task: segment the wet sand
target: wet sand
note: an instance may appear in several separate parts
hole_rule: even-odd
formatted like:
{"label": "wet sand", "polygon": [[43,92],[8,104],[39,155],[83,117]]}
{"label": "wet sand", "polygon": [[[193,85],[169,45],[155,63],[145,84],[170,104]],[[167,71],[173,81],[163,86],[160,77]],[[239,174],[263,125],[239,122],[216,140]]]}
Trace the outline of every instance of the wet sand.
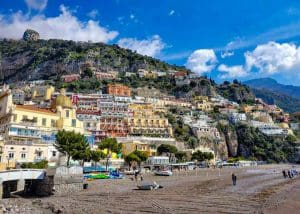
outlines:
{"label": "wet sand", "polygon": [[[7,204],[17,204],[19,209],[23,209],[22,213],[103,213],[283,213],[289,211],[294,214],[300,209],[300,203],[296,200],[300,195],[300,180],[297,176],[295,179],[283,179],[281,169],[289,169],[291,166],[277,165],[267,165],[269,166],[251,167],[236,169],[229,168],[225,169],[200,169],[196,171],[187,171],[175,172],[173,176],[169,177],[162,177],[145,174],[145,182],[151,182],[155,181],[164,187],[163,189],[148,191],[136,190],[136,183],[128,178],[117,180],[98,180],[90,181],[88,190],[62,196],[55,196],[37,199],[4,199],[3,202]],[[232,172],[236,173],[237,177],[237,186],[232,186],[231,177]],[[31,207],[28,211],[24,207]]]}

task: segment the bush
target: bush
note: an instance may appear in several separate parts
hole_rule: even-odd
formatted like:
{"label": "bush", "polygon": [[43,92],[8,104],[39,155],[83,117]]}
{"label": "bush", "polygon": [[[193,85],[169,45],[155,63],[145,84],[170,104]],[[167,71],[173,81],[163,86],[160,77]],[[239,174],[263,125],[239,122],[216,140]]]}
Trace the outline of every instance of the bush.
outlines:
{"label": "bush", "polygon": [[44,160],[42,160],[42,161],[34,163],[33,162],[25,163],[22,164],[21,167],[22,168],[39,169],[44,169],[48,167],[48,161]]}

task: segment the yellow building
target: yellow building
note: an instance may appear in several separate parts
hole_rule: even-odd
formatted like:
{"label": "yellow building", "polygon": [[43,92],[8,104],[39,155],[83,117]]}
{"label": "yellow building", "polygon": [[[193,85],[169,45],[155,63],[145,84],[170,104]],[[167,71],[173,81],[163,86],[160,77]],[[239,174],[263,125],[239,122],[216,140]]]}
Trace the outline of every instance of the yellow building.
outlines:
{"label": "yellow building", "polygon": [[173,136],[172,127],[168,124],[168,119],[154,112],[154,109],[152,105],[146,104],[133,104],[128,107],[133,111],[133,116],[128,118],[128,125],[129,133],[130,135],[160,137],[168,137]]}
{"label": "yellow building", "polygon": [[65,129],[65,130],[78,132],[83,134],[84,130],[83,127],[83,123],[76,118],[76,109],[72,104],[70,99],[62,92],[53,102],[50,109],[43,108],[27,105],[14,105],[12,102],[12,98],[10,90],[5,90],[0,96],[0,131],[3,136],[4,144],[2,157],[6,157],[7,161],[2,158],[2,163],[6,161],[11,163],[16,162],[20,163],[23,162],[34,162],[45,159],[49,161],[57,161],[58,157],[58,151],[53,147],[55,133],[59,130]]}
{"label": "yellow building", "polygon": [[34,86],[36,87],[32,87],[31,92],[31,97],[33,101],[47,101],[51,100],[51,97],[55,90],[56,89],[52,86]]}
{"label": "yellow building", "polygon": [[209,112],[213,110],[213,104],[211,102],[204,100],[200,100],[202,101],[198,101],[196,104],[196,108],[199,110],[200,110],[204,112]]}
{"label": "yellow building", "polygon": [[146,153],[148,157],[153,156],[157,155],[156,154],[156,149],[147,143],[143,143],[138,141],[135,141],[131,142],[126,142],[122,143],[122,153],[124,156],[128,155],[133,152],[136,151],[141,151]]}

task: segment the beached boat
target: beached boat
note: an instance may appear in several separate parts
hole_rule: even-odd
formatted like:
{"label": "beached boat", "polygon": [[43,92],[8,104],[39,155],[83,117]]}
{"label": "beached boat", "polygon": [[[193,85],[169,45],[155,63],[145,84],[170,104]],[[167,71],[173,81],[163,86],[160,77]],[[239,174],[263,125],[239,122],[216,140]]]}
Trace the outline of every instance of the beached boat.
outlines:
{"label": "beached boat", "polygon": [[162,170],[160,171],[155,171],[154,174],[158,176],[171,176],[173,173],[169,170]]}
{"label": "beached boat", "polygon": [[129,172],[129,170],[125,170],[123,173],[123,174],[128,175],[134,175],[135,173],[135,171],[134,170],[130,170]]}

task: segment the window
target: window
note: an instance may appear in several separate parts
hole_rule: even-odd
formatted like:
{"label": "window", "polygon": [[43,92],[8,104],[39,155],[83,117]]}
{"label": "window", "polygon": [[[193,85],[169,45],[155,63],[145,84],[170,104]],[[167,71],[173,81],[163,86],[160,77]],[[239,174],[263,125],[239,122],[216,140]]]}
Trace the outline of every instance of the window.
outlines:
{"label": "window", "polygon": [[12,152],[8,153],[8,157],[9,159],[13,159],[14,158],[14,154],[15,153]]}
{"label": "window", "polygon": [[72,119],[72,127],[76,127],[76,119]]}
{"label": "window", "polygon": [[66,110],[66,118],[69,118],[69,110]]}
{"label": "window", "polygon": [[23,115],[22,120],[25,121],[28,119],[27,115]]}
{"label": "window", "polygon": [[38,159],[39,158],[42,157],[42,151],[38,151],[37,154]]}
{"label": "window", "polygon": [[46,122],[47,122],[46,118],[42,118],[42,125],[45,126],[46,126]]}
{"label": "window", "polygon": [[13,121],[16,122],[17,120],[17,115],[13,115]]}
{"label": "window", "polygon": [[56,157],[57,153],[56,151],[52,151],[52,157]]}
{"label": "window", "polygon": [[54,119],[52,119],[51,122],[51,127],[55,127],[56,125],[56,123]]}
{"label": "window", "polygon": [[37,117],[33,117],[33,122],[37,122],[38,118],[37,120]]}
{"label": "window", "polygon": [[21,159],[26,159],[26,153],[21,153]]}

